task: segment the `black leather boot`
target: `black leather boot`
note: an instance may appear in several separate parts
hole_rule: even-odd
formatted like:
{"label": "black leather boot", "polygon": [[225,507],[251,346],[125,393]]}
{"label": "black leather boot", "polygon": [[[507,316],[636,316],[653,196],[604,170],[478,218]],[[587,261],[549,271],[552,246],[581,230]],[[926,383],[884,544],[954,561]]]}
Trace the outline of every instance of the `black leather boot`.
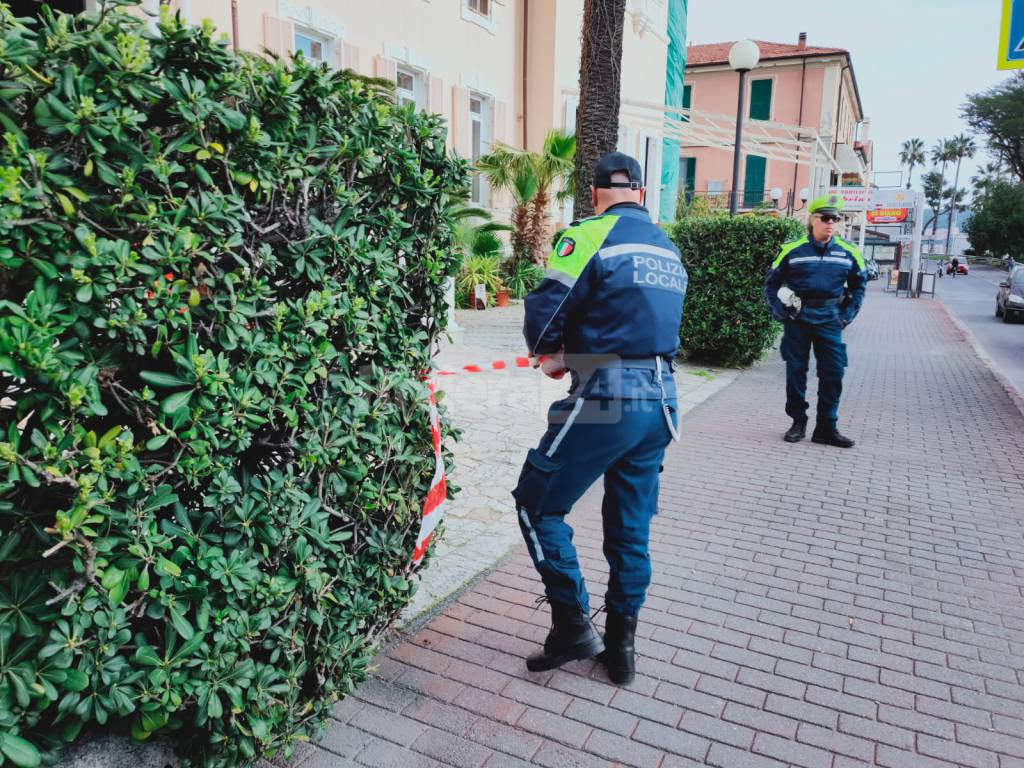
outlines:
{"label": "black leather boot", "polygon": [[570,661],[595,657],[604,650],[604,643],[588,615],[577,606],[572,606],[551,602],[551,612],[552,628],[545,641],[543,653],[529,657],[526,662],[529,671],[543,671],[557,668]]}
{"label": "black leather boot", "polygon": [[784,441],[794,443],[804,439],[806,432],[807,419],[797,419],[795,417],[791,426],[784,435]]}
{"label": "black leather boot", "polygon": [[812,437],[812,442],[844,448],[850,448],[855,445],[855,441],[843,435],[839,432],[834,424],[816,424]]}
{"label": "black leather boot", "polygon": [[635,634],[637,623],[637,616],[629,616],[608,612],[604,638],[605,650],[599,658],[604,664],[611,682],[621,685],[627,685],[632,682],[635,676]]}

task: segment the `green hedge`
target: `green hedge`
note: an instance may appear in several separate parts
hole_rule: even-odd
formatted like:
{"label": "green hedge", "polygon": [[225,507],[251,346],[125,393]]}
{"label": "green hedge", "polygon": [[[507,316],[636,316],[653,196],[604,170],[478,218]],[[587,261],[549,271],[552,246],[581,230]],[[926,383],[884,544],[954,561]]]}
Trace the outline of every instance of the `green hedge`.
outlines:
{"label": "green hedge", "polygon": [[764,306],[762,289],[765,276],[782,243],[800,236],[803,230],[802,224],[793,219],[746,215],[742,216],[713,215],[701,217],[688,217],[670,226],[667,231],[680,250],[689,278],[689,282],[680,334],[682,352],[686,356],[711,364],[727,366],[748,365],[760,358],[776,337],[779,328]]}
{"label": "green hedge", "polygon": [[450,198],[465,193],[466,166],[446,155],[440,119],[397,106],[382,85],[322,69],[237,56],[207,28],[185,28],[165,15],[158,37],[122,8],[77,17],[45,15],[39,26],[24,26],[0,3],[0,674],[0,764],[56,763],[61,746],[92,727],[119,728],[141,739],[170,732],[194,765],[239,766],[261,753],[286,752],[315,733],[333,705],[364,677],[372,645],[414,593],[410,558],[434,462],[422,372],[445,318],[443,281],[459,267],[451,233]]}

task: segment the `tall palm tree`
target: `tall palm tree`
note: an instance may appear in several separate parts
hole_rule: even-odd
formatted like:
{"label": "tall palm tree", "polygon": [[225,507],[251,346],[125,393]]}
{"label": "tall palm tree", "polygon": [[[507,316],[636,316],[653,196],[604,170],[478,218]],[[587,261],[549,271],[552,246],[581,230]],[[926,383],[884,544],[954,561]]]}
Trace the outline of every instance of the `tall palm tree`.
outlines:
{"label": "tall palm tree", "polygon": [[575,159],[576,196],[573,214],[577,219],[592,215],[594,211],[589,191],[594,164],[603,154],[615,150],[618,140],[622,50],[626,0],[584,0],[581,55],[580,60],[580,100],[577,116],[577,131],[578,147]]}
{"label": "tall palm tree", "polygon": [[[941,178],[940,189],[945,188],[945,172],[947,164],[955,158],[955,152],[950,139],[942,139],[937,142],[931,151],[931,157],[932,163],[941,163],[940,180]],[[937,229],[938,215],[932,221],[932,240],[934,241]]]}
{"label": "tall palm tree", "polygon": [[[962,133],[951,140],[953,154],[956,160],[956,170],[953,190],[959,193],[958,181],[962,160],[966,158],[973,158],[977,150],[977,145],[972,137]],[[949,250],[954,212],[957,207],[955,198],[950,207],[945,246],[945,253],[949,254]]]}
{"label": "tall palm tree", "polygon": [[909,167],[908,179],[906,187],[909,190],[912,184],[912,177],[914,166],[923,165],[926,159],[924,145],[923,141],[919,138],[912,138],[902,143],[900,154],[900,159],[901,165],[905,165]]}

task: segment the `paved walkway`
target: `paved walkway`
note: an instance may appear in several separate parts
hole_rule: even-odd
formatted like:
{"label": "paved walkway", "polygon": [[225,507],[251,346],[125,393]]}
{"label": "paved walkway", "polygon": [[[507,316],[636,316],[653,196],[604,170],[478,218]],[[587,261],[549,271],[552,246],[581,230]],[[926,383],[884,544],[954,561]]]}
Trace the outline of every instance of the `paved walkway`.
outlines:
{"label": "paved walkway", "polygon": [[[929,767],[1022,768],[1024,757],[1024,418],[936,302],[897,299],[874,290],[848,336],[851,360],[841,426],[859,442],[853,451],[781,442],[783,373],[776,355],[691,412],[666,462],[660,511],[653,528],[654,583],[641,617],[638,679],[628,689],[611,685],[594,662],[575,663],[554,672],[530,674],[522,661],[546,635],[547,609],[533,607],[539,584],[524,549],[519,549],[422,628],[383,651],[368,682],[335,710],[335,722],[322,743],[299,758],[303,768],[331,766],[596,766],[764,768]],[[591,593],[602,594],[606,567],[600,549],[599,497],[591,493],[572,515]]]}

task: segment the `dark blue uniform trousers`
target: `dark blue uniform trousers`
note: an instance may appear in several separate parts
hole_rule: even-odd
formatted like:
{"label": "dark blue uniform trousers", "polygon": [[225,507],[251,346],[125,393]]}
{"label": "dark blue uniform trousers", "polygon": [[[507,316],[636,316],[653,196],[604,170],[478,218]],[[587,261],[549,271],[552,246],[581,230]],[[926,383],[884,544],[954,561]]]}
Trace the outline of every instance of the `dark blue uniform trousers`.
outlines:
{"label": "dark blue uniform trousers", "polygon": [[[590,610],[588,595],[572,539],[573,530],[565,519],[574,504],[602,474],[605,480],[602,509],[604,536],[604,553],[610,568],[605,607],[618,614],[637,615],[652,577],[648,545],[650,522],[656,513],[661,463],[671,436],[660,400],[605,400],[571,398],[555,402],[549,409],[547,430],[536,449],[530,449],[515,492],[520,527],[534,563],[543,580],[548,600]],[[675,420],[674,400],[668,405]]]}
{"label": "dark blue uniform trousers", "polygon": [[842,380],[847,361],[846,345],[842,341],[840,324],[837,318],[817,325],[797,320],[786,320],[780,349],[782,357],[786,361],[787,379],[787,391],[786,413],[793,419],[806,419],[808,404],[805,398],[810,350],[813,345],[819,382],[818,389],[817,420],[823,426],[827,424],[835,425],[842,391]]}

